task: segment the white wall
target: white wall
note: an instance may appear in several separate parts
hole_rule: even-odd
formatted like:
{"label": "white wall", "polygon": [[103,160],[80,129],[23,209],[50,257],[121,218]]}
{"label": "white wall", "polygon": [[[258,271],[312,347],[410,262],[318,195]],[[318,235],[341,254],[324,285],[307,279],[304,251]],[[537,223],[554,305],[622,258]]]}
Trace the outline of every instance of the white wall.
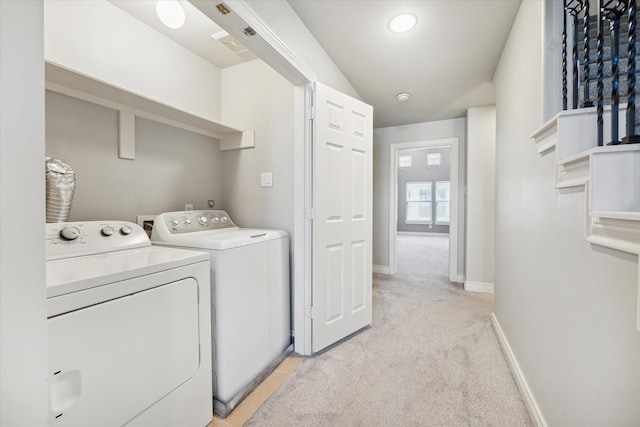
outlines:
{"label": "white wall", "polygon": [[58,1],[45,1],[45,57],[47,61],[175,108],[214,121],[220,121],[220,70],[216,67],[133,17],[106,0],[78,1]]}
{"label": "white wall", "polygon": [[45,426],[48,418],[47,349],[44,235],[44,179],[43,175],[44,139],[44,94],[43,7],[41,2],[0,1],[0,411],[0,426]]}
{"label": "white wall", "polygon": [[70,221],[111,219],[135,221],[136,215],[157,214],[168,211],[184,210],[185,204],[193,204],[195,209],[206,209],[208,199],[214,199],[217,208],[222,208],[222,154],[219,150],[218,140],[141,118],[136,118],[135,132],[136,140],[136,160],[118,159],[118,120],[117,111],[56,93],[46,91],[46,155],[63,160],[76,171],[76,189]]}
{"label": "white wall", "polygon": [[495,221],[495,141],[496,135],[495,106],[467,109],[467,153],[466,160],[467,174],[466,223],[465,288],[475,287],[479,290],[483,289],[490,292],[494,283]]}
{"label": "white wall", "polygon": [[[294,86],[259,59],[224,69],[222,73],[222,91],[223,121],[232,126],[255,131],[255,148],[227,151],[223,152],[222,167],[224,186],[223,205],[235,222],[242,227],[258,227],[284,229],[292,236],[294,217],[294,179],[304,179],[294,176],[293,152],[295,143],[303,144],[302,140],[294,142]],[[273,172],[273,187],[262,188],[260,178],[262,172]]]}
{"label": "white wall", "polygon": [[540,156],[529,136],[542,124],[542,15],[542,1],[523,1],[495,74],[497,121],[495,312],[548,426],[636,426],[640,418],[640,407],[637,403],[640,381],[640,334],[635,329],[638,265],[636,256],[588,244],[584,240],[585,191],[559,191],[554,188],[554,152]]}
{"label": "white wall", "polygon": [[458,274],[463,274],[464,258],[464,215],[465,149],[466,143],[465,118],[454,119],[393,127],[374,129],[373,142],[373,265],[384,266],[389,266],[389,219],[391,210],[389,183],[390,176],[389,165],[390,145],[394,143],[434,140],[455,137],[459,138],[459,191],[458,242]]}

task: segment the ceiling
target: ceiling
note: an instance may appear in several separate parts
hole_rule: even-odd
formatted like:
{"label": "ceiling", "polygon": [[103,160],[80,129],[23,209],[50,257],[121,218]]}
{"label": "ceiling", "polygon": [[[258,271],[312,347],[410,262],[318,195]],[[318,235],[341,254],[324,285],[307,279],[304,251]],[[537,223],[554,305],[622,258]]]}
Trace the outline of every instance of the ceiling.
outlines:
{"label": "ceiling", "polygon": [[238,54],[233,53],[221,43],[211,36],[224,30],[187,1],[180,1],[185,12],[185,25],[178,30],[172,29],[162,24],[157,15],[155,7],[156,2],[149,0],[108,0],[113,4],[142,22],[172,39],[179,44],[220,68],[224,68],[257,58],[249,51]]}
{"label": "ceiling", "polygon": [[[291,6],[365,101],[374,106],[374,128],[393,126],[461,117],[469,107],[495,104],[495,94],[492,82],[494,72],[519,7],[521,0],[423,0],[419,1],[317,0],[287,0]],[[406,12],[415,14],[418,19],[416,27],[405,33],[392,33],[387,29],[388,21],[397,14]],[[396,94],[408,91],[411,95],[409,101],[402,103],[397,101]]]}
{"label": "ceiling", "polygon": [[[387,0],[287,0],[290,5],[361,96],[364,101],[374,106],[374,128],[448,119],[463,116],[469,107],[495,104],[495,94],[492,82],[495,69],[519,7],[521,0],[419,0],[415,1]],[[161,24],[155,13],[155,2],[147,0],[110,0],[113,4],[222,69],[255,58],[251,51],[235,55],[210,36],[222,30],[187,1],[182,0],[188,24],[179,30],[172,30]],[[388,22],[395,14],[409,12],[417,16],[418,22],[415,28],[405,33],[392,33],[387,29]],[[396,94],[408,91],[411,96],[407,102],[397,102]]]}

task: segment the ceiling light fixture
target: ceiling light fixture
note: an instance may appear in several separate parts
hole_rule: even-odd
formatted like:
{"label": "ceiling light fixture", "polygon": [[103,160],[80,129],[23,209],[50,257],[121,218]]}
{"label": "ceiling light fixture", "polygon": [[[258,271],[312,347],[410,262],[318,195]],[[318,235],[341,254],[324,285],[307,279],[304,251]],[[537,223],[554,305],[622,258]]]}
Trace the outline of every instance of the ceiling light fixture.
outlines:
{"label": "ceiling light fixture", "polygon": [[412,29],[416,25],[417,21],[416,15],[408,13],[405,13],[394,16],[389,22],[388,25],[389,30],[395,33],[401,33],[406,32]]}
{"label": "ceiling light fixture", "polygon": [[408,101],[410,97],[410,93],[406,92],[402,92],[402,93],[397,94],[396,97],[399,102],[406,102]]}
{"label": "ceiling light fixture", "polygon": [[185,24],[185,13],[183,8],[177,0],[158,0],[156,4],[156,12],[159,18],[164,25],[172,29],[179,29]]}

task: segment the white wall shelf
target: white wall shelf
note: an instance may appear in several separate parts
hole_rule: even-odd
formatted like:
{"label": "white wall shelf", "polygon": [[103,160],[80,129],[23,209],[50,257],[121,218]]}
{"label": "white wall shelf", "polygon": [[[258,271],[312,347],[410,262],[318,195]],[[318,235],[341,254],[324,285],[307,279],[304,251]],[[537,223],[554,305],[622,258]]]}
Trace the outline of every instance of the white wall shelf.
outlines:
{"label": "white wall shelf", "polygon": [[103,82],[52,63],[46,62],[45,70],[46,89],[69,96],[114,109],[120,112],[132,113],[136,116],[159,122],[204,135],[219,139],[221,150],[248,148],[255,146],[255,136],[253,131],[244,131],[227,126],[172,107]]}

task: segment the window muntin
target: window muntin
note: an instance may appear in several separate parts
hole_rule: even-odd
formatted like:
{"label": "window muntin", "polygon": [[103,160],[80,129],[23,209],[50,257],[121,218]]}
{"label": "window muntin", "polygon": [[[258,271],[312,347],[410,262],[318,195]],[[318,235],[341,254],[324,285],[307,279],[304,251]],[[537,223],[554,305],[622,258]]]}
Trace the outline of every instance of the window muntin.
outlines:
{"label": "window muntin", "polygon": [[436,211],[436,223],[441,224],[450,224],[450,181],[437,181],[435,184],[435,193],[436,199],[435,203]]}
{"label": "window muntin", "polygon": [[441,153],[437,152],[435,153],[428,153],[427,156],[427,167],[441,166]]}
{"label": "window muntin", "polygon": [[418,224],[429,224],[433,222],[432,215],[432,182],[406,182],[406,202],[405,223]]}
{"label": "window muntin", "polygon": [[404,168],[411,167],[412,165],[412,157],[409,153],[409,155],[400,155],[398,159],[399,165],[398,163],[399,168]]}

